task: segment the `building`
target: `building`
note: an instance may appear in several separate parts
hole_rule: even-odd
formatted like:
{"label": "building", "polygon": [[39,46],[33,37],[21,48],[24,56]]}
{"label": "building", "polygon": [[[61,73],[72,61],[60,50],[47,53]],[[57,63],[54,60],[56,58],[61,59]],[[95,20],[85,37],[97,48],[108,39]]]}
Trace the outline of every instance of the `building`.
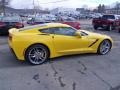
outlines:
{"label": "building", "polygon": [[116,14],[120,15],[120,9],[116,10],[118,9],[106,9],[105,14]]}
{"label": "building", "polygon": [[79,14],[79,12],[75,10],[77,9],[69,8],[64,8],[60,7],[62,8],[56,8],[50,11],[52,12],[49,13],[53,14],[66,15],[74,15],[72,14],[77,15]]}
{"label": "building", "polygon": [[5,13],[8,14],[13,14],[22,15],[26,15],[39,14],[49,14],[49,11],[42,10],[36,9],[37,10],[33,9],[16,9],[8,7],[5,8]]}

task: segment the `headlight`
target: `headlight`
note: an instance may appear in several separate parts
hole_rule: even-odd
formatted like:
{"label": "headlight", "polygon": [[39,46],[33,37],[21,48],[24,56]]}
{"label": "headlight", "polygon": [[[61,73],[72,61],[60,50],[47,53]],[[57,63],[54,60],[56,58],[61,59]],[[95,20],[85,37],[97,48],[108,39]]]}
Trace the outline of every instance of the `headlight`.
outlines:
{"label": "headlight", "polygon": [[119,22],[116,22],[116,25],[119,26],[120,24]]}

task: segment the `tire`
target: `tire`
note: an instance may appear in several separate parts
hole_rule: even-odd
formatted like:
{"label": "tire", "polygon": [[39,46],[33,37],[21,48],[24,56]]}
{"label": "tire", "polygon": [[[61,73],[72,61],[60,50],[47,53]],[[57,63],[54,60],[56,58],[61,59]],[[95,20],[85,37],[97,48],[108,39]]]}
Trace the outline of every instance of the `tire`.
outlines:
{"label": "tire", "polygon": [[[98,54],[103,55],[107,54],[111,49],[112,45],[111,41],[107,39],[106,39],[102,41],[99,46],[97,52]],[[103,47],[103,45],[104,45],[104,46]]]}
{"label": "tire", "polygon": [[120,29],[119,28],[118,33],[120,33]]}
{"label": "tire", "polygon": [[49,58],[49,51],[47,47],[43,45],[39,44],[35,44],[37,45],[33,45],[28,48],[25,53],[25,60],[34,65],[39,65],[45,63]]}
{"label": "tire", "polygon": [[108,31],[112,31],[113,28],[112,25],[109,25],[107,28]]}
{"label": "tire", "polygon": [[98,28],[99,27],[95,25],[93,26],[94,30],[97,30]]}

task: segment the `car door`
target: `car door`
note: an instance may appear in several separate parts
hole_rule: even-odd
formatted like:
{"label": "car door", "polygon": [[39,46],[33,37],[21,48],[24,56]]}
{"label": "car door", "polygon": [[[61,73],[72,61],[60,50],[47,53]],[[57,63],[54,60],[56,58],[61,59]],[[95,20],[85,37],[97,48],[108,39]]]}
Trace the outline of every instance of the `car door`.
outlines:
{"label": "car door", "polygon": [[76,36],[75,34],[77,30],[74,29],[70,27],[58,27],[60,28],[55,28],[54,31],[54,35],[55,33],[53,41],[55,49],[57,53],[66,54],[66,55],[69,54],[75,54],[85,52],[90,49],[88,49],[88,48],[90,44],[89,38],[88,38],[86,34],[86,36],[82,36],[81,38]]}

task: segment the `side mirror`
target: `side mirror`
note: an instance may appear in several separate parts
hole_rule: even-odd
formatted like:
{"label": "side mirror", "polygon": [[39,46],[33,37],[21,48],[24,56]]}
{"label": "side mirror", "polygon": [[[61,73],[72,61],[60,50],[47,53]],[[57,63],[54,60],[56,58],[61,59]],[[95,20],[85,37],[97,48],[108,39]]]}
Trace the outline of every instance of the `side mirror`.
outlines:
{"label": "side mirror", "polygon": [[81,38],[82,37],[79,31],[76,31],[75,36],[78,36],[76,37]]}

